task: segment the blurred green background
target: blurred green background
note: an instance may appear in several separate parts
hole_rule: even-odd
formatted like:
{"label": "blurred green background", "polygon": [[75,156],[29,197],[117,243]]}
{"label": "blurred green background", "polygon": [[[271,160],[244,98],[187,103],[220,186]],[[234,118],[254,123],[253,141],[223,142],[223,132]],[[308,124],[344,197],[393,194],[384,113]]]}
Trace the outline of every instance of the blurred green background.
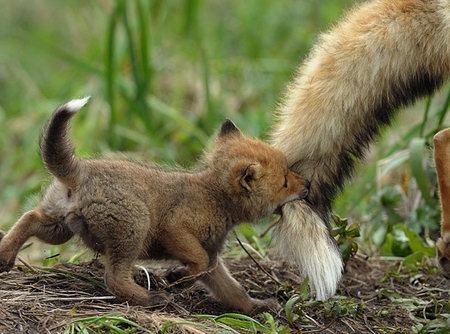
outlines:
{"label": "blurred green background", "polygon": [[[296,68],[308,52],[320,33],[327,30],[356,1],[348,0],[249,0],[245,1],[193,0],[180,1],[70,0],[0,0],[0,228],[7,230],[24,211],[32,206],[48,176],[38,157],[38,139],[42,126],[58,105],[71,99],[91,95],[91,102],[73,119],[73,138],[78,154],[83,156],[112,155],[119,151],[165,164],[193,165],[224,118],[229,117],[245,132],[263,139],[273,122],[273,111]],[[429,144],[431,136],[444,125],[448,104],[448,89],[444,89],[434,97],[420,102],[398,117],[395,129],[387,130],[368,155],[367,161],[358,171],[357,177],[336,202],[336,214],[360,224],[362,237],[358,240],[365,254],[406,255],[416,252],[410,238],[419,237],[421,246],[428,247],[439,231],[439,211]]]}

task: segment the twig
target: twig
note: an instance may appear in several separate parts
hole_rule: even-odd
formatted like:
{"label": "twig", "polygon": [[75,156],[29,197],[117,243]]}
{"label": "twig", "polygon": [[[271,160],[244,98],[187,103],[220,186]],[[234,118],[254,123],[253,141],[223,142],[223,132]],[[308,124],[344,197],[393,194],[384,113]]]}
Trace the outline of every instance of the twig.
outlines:
{"label": "twig", "polygon": [[275,277],[259,264],[259,263],[248,251],[240,240],[236,233],[237,232],[234,232],[237,240],[242,249],[243,249],[250,258],[257,266],[260,269],[270,278],[279,285],[284,285]]}
{"label": "twig", "polygon": [[217,268],[218,264],[218,261],[216,261],[215,265],[207,270],[196,274],[192,275],[185,276],[169,284],[164,288],[167,289],[185,282],[187,281],[196,280],[200,277],[209,273],[210,273]]}
{"label": "twig", "polygon": [[32,265],[27,262],[24,258],[19,255],[17,255],[17,259],[31,271],[32,273],[37,274],[38,272]]}
{"label": "twig", "polygon": [[363,313],[364,324],[366,328],[370,331],[370,333],[375,334],[377,333],[373,331],[367,321],[367,316],[364,314]]}
{"label": "twig", "polygon": [[148,287],[147,285],[147,289],[149,292],[151,287],[151,283],[150,276],[148,270],[144,267],[140,265],[136,265],[136,267],[140,268],[146,275],[147,279]]}
{"label": "twig", "polygon": [[270,229],[280,222],[281,218],[282,217],[280,217],[276,219],[271,222],[263,231],[260,235],[259,237],[263,237],[267,234]]}
{"label": "twig", "polygon": [[318,333],[322,332],[330,328],[337,320],[337,318],[334,318],[327,326],[320,328],[312,330],[304,331],[302,332],[303,334]]}
{"label": "twig", "polygon": [[88,297],[85,296],[81,297],[47,297],[46,296],[45,301],[85,301],[104,300],[110,300],[117,299],[117,297],[115,296],[90,296]]}

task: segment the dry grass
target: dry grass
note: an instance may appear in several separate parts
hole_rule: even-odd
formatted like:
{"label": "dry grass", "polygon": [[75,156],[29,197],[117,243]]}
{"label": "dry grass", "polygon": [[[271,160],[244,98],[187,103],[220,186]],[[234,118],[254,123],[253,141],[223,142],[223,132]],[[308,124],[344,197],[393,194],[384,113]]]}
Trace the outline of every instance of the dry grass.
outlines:
{"label": "dry grass", "polygon": [[[239,327],[232,316],[212,321],[214,316],[230,312],[209,296],[202,287],[196,286],[186,288],[168,287],[161,277],[163,269],[155,267],[148,268],[152,289],[168,289],[174,299],[168,304],[152,310],[116,302],[114,297],[105,289],[102,278],[103,268],[100,260],[77,264],[65,264],[50,268],[35,268],[35,274],[23,266],[17,266],[11,272],[0,274],[1,307],[0,312],[0,332],[49,333],[78,332],[86,326],[85,333],[115,332],[124,332],[208,333],[226,330],[238,333],[252,332],[250,323],[243,322]],[[445,325],[446,315],[449,311],[449,283],[434,271],[434,266],[424,265],[418,272],[402,269],[398,261],[375,259],[365,260],[354,257],[349,263],[337,297],[325,303],[313,301],[306,297],[299,299],[288,315],[285,311],[273,315],[279,330],[307,333],[356,333],[421,332],[421,327],[436,330]],[[238,260],[234,259],[227,262],[233,274],[253,296],[260,298],[275,297],[285,306],[290,295],[301,292],[302,279],[290,268],[281,263],[269,261],[258,264],[284,284],[278,284],[249,259]],[[147,275],[141,270],[136,270],[135,279],[140,285],[147,286]],[[261,324],[270,332],[270,324],[262,314],[252,317]],[[209,319],[198,319],[197,314],[210,314]]]}

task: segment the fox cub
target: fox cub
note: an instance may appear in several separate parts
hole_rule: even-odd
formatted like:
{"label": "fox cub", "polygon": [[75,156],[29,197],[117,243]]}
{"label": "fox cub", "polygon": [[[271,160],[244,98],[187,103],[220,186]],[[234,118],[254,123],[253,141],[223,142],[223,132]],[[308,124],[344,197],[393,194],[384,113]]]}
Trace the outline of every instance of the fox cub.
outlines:
{"label": "fox cub", "polygon": [[41,156],[47,170],[54,176],[54,180],[47,190],[42,201],[32,210],[23,214],[14,226],[0,241],[0,272],[9,271],[13,267],[18,251],[29,237],[34,236],[49,244],[62,244],[78,234],[88,248],[105,255],[105,282],[110,291],[121,300],[140,305],[153,306],[164,303],[169,299],[165,292],[149,292],[135,283],[132,277],[134,262],[139,259],[177,259],[183,266],[174,269],[169,277],[187,277],[193,281],[198,280],[204,284],[213,295],[229,308],[248,313],[280,307],[275,300],[259,300],[251,298],[237,281],[231,276],[218,255],[223,247],[228,231],[242,222],[254,222],[273,213],[287,202],[304,198],[308,195],[309,182],[289,169],[285,157],[281,152],[262,142],[245,137],[230,120],[225,120],[216,138],[212,152],[205,155],[205,165],[196,172],[179,171],[167,172],[126,161],[93,159],[83,160],[74,155],[73,148],[68,136],[69,120],[89,99],[71,100],[57,108],[44,129],[40,143]]}

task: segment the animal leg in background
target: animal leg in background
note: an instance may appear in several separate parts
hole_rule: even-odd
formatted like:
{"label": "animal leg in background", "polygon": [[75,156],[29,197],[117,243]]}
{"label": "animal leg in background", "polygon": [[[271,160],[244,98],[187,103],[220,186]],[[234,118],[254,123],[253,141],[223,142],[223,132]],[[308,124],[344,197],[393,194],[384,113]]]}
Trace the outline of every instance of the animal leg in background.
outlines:
{"label": "animal leg in background", "polygon": [[448,278],[450,277],[450,129],[446,129],[441,131],[434,136],[434,156],[438,180],[439,191],[441,204],[441,237],[436,244],[437,250],[438,261],[444,276]]}

